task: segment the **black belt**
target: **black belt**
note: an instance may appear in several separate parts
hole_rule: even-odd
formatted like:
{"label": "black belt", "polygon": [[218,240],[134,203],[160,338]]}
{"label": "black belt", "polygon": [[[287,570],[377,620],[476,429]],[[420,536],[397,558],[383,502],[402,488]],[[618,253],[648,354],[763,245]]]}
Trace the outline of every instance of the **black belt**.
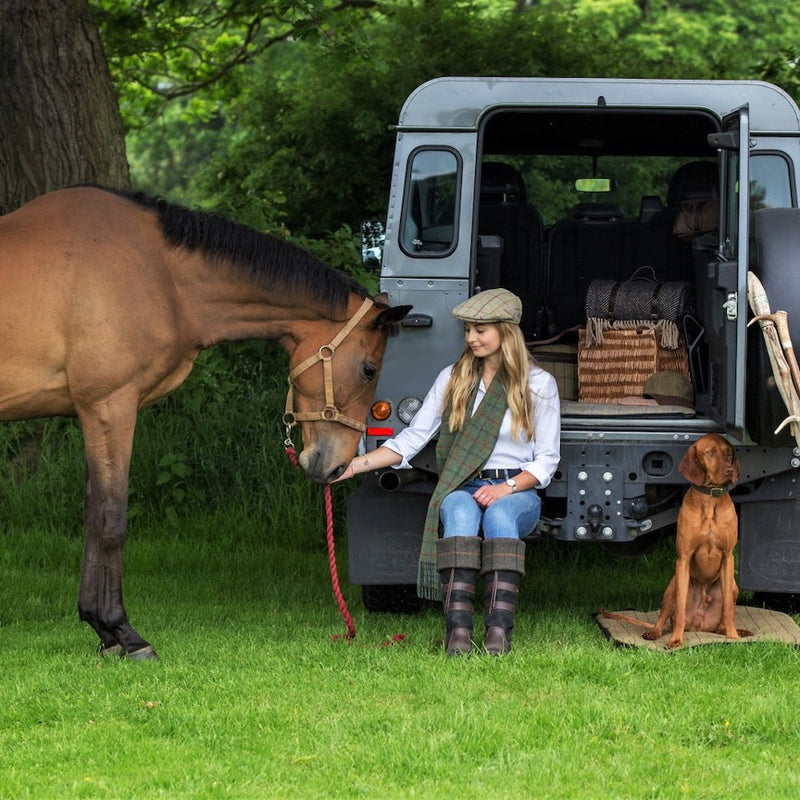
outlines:
{"label": "black belt", "polygon": [[481,480],[500,479],[504,479],[513,478],[520,474],[523,471],[519,469],[487,469],[478,473],[477,478]]}

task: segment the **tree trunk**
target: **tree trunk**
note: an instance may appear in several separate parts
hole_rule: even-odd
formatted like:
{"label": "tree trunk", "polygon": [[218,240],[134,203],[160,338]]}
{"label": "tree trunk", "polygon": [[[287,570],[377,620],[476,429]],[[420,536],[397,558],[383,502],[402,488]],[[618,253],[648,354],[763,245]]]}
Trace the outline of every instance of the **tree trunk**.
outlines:
{"label": "tree trunk", "polygon": [[98,30],[86,0],[1,0],[0,9],[0,213],[7,213],[40,194],[77,183],[96,183],[118,188],[129,188],[130,181],[121,116]]}

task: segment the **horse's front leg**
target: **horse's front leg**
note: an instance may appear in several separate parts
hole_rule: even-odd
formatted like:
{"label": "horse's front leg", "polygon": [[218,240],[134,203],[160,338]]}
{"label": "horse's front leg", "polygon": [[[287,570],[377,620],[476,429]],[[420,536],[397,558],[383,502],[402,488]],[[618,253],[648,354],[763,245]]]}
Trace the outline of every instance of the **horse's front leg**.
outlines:
{"label": "horse's front leg", "polygon": [[127,414],[109,403],[99,409],[92,409],[80,415],[85,443],[86,473],[84,515],[85,523],[85,542],[78,607],[80,619],[88,623],[97,633],[101,641],[101,652],[118,654],[137,659],[157,658],[155,651],[130,625],[123,603],[122,580],[122,560],[126,529],[129,466],[136,418],[135,408]]}

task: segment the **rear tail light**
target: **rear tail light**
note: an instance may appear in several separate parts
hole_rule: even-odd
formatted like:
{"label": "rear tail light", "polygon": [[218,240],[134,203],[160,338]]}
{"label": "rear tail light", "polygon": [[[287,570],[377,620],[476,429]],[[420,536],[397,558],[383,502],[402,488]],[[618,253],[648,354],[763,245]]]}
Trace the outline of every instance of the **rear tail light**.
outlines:
{"label": "rear tail light", "polygon": [[388,401],[382,400],[374,402],[371,408],[371,414],[374,419],[378,421],[386,421],[391,415],[391,405]]}

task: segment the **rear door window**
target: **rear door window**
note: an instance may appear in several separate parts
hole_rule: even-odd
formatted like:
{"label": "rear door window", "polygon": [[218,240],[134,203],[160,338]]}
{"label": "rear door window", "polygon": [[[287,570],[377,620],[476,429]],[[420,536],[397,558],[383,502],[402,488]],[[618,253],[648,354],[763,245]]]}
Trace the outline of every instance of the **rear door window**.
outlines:
{"label": "rear door window", "polygon": [[446,255],[453,251],[456,242],[457,228],[456,221],[458,216],[460,159],[455,151],[448,149],[426,149],[418,149],[409,160],[409,172],[407,177],[400,237],[402,248],[408,255],[429,257]]}

